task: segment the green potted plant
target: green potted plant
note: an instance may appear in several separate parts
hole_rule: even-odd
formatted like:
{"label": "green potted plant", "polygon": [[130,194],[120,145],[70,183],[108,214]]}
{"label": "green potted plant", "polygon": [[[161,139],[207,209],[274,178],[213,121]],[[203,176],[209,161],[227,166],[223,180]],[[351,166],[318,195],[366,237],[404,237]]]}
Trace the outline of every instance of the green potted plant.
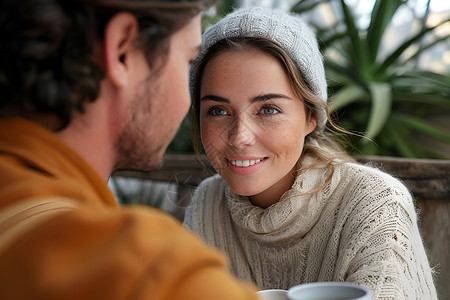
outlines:
{"label": "green potted plant", "polygon": [[[437,112],[450,113],[450,76],[416,68],[416,60],[422,52],[439,43],[444,42],[450,37],[449,33],[430,41],[425,41],[425,37],[450,20],[446,20],[432,27],[424,27],[417,33],[410,37],[388,55],[381,55],[381,43],[387,27],[400,6],[405,5],[407,1],[397,0],[377,0],[372,11],[370,25],[366,28],[358,28],[355,18],[344,0],[339,0],[337,7],[343,18],[331,27],[323,28],[313,23],[320,41],[322,50],[325,56],[325,65],[330,89],[329,93],[331,97],[330,108],[338,116],[343,127],[352,131],[363,131],[362,135],[351,136],[349,150],[356,154],[397,156],[423,158],[439,158],[440,156],[416,141],[416,135],[420,134],[450,144],[450,135],[440,128],[427,121],[425,117]],[[332,2],[328,0],[317,1],[301,0],[291,10],[301,14],[309,11],[319,4]]]}

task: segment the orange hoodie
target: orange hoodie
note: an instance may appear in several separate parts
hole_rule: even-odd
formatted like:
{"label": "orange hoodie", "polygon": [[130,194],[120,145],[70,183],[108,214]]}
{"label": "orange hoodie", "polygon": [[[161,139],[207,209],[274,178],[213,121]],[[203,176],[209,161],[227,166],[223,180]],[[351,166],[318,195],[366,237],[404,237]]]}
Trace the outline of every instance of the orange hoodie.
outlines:
{"label": "orange hoodie", "polygon": [[223,257],[214,250],[209,248],[183,228],[175,219],[160,211],[147,207],[120,207],[107,186],[90,166],[71,149],[50,132],[35,124],[18,118],[0,119],[0,299],[186,299],[221,299],[246,300],[257,299],[254,287],[237,280],[227,272]]}

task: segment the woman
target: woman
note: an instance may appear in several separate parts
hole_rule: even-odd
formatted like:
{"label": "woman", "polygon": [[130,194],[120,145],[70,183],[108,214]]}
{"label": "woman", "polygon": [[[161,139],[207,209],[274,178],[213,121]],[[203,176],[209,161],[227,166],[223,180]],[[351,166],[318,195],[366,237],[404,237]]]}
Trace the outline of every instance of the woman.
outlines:
{"label": "woman", "polygon": [[430,268],[418,228],[416,213],[410,193],[398,180],[374,168],[358,164],[339,147],[325,127],[328,117],[326,84],[322,59],[314,34],[299,17],[274,10],[254,7],[235,11],[207,30],[203,37],[202,50],[191,68],[191,83],[194,110],[193,131],[195,145],[200,137],[207,155],[218,174],[200,184],[186,213],[185,224],[208,243],[226,253],[229,259],[231,269],[238,277],[256,283],[261,289],[274,288],[285,289],[304,282],[327,281],[347,281],[363,285],[372,290],[375,299],[436,299],[436,293]]}

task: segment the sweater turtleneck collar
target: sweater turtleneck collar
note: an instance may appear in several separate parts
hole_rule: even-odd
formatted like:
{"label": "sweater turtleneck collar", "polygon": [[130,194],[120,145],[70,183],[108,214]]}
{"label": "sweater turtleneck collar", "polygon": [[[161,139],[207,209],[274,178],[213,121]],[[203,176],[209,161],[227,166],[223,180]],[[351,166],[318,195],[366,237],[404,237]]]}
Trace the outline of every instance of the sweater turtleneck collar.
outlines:
{"label": "sweater turtleneck collar", "polygon": [[[262,242],[279,242],[288,241],[294,238],[301,238],[307,234],[317,221],[321,214],[323,209],[327,202],[328,196],[335,187],[333,181],[320,188],[325,182],[330,173],[326,170],[326,166],[322,164],[310,169],[305,170],[298,175],[290,190],[286,191],[278,202],[265,209],[253,205],[248,197],[237,195],[227,186],[226,193],[227,201],[233,222],[244,232],[253,238]],[[314,163],[314,159],[307,156],[302,161],[301,166],[308,166]]]}

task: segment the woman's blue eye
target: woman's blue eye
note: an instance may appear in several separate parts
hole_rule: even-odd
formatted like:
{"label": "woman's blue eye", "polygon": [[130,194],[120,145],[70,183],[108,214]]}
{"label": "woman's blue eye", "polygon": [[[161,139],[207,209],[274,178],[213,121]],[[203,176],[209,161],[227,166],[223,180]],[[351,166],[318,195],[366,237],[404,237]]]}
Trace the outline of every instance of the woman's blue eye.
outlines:
{"label": "woman's blue eye", "polygon": [[223,116],[227,114],[226,110],[222,109],[223,108],[214,107],[210,109],[208,110],[210,111],[208,111],[210,115],[217,116]]}
{"label": "woman's blue eye", "polygon": [[270,106],[266,106],[261,109],[261,113],[264,115],[273,115],[281,112],[280,111],[280,110],[274,107]]}

